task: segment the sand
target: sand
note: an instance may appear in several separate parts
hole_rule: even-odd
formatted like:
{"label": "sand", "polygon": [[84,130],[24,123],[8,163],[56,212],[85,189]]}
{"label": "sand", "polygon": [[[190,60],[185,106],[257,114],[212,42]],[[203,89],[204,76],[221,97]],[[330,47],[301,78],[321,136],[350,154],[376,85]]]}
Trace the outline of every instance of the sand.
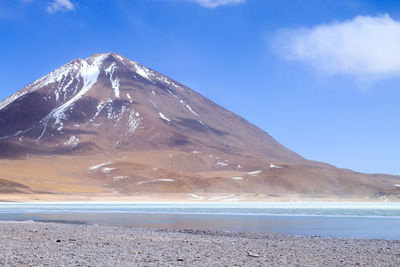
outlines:
{"label": "sand", "polygon": [[125,227],[86,225],[27,222],[0,222],[0,266],[7,266],[400,266],[400,241],[348,239],[293,236],[278,234],[237,233],[190,230],[161,230]]}

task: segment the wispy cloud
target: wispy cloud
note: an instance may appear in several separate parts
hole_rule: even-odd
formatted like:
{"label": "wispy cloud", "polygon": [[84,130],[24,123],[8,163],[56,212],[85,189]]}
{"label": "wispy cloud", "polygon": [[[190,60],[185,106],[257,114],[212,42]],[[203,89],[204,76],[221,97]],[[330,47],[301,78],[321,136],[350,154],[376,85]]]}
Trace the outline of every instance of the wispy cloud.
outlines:
{"label": "wispy cloud", "polygon": [[50,13],[55,13],[59,11],[70,11],[75,9],[75,8],[74,4],[69,1],[71,0],[52,0],[47,7],[47,12]]}
{"label": "wispy cloud", "polygon": [[358,16],[351,20],[320,25],[310,28],[287,29],[280,31],[274,43],[283,57],[288,60],[298,61],[313,66],[316,70],[329,75],[348,75],[371,79],[378,79],[383,77],[400,75],[400,22],[393,19],[387,14],[380,16]]}
{"label": "wispy cloud", "polygon": [[199,4],[204,7],[209,8],[215,8],[219,6],[223,6],[239,4],[244,3],[247,1],[245,0],[191,0],[189,1],[195,2]]}

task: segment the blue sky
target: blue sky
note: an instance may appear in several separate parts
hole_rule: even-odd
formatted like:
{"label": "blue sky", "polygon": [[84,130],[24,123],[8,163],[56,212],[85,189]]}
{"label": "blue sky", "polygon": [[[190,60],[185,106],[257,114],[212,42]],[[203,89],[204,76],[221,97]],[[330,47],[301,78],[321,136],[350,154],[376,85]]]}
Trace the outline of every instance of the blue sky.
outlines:
{"label": "blue sky", "polygon": [[183,83],[226,108],[240,115],[265,130],[284,145],[307,158],[327,162],[340,167],[353,169],[358,171],[400,174],[400,87],[400,5],[399,1],[302,0],[84,0],[1,0],[0,5],[0,69],[1,99],[76,57],[85,58],[95,53],[112,51],[120,53]]}

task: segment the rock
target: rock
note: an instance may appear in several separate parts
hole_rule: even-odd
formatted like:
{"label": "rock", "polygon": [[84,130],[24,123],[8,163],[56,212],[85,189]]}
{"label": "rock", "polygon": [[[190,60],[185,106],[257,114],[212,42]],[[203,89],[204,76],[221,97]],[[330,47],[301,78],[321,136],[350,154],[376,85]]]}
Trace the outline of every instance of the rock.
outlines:
{"label": "rock", "polygon": [[248,251],[248,254],[246,254],[250,257],[255,257],[256,258],[261,257],[259,254]]}

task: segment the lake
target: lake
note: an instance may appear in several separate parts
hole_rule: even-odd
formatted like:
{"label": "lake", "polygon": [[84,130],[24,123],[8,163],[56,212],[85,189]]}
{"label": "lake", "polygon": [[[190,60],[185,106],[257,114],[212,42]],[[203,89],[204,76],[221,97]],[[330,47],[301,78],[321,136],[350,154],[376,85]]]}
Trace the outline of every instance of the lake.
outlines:
{"label": "lake", "polygon": [[400,203],[340,203],[336,202],[324,203],[309,202],[271,203],[144,203],[87,203],[0,203],[0,220],[37,221],[71,223],[79,223],[159,228],[217,230],[241,232],[274,232],[298,235],[314,235],[326,237],[344,237],[400,240]]}

